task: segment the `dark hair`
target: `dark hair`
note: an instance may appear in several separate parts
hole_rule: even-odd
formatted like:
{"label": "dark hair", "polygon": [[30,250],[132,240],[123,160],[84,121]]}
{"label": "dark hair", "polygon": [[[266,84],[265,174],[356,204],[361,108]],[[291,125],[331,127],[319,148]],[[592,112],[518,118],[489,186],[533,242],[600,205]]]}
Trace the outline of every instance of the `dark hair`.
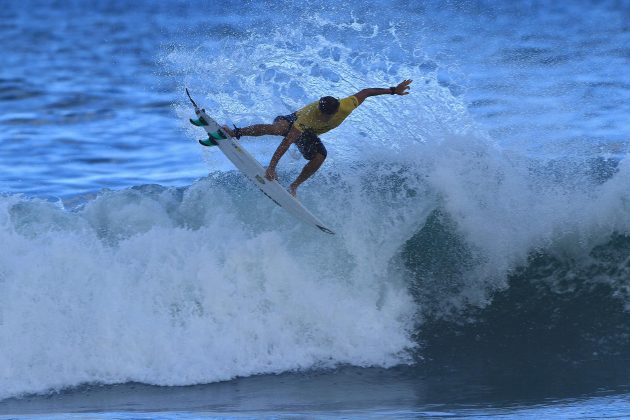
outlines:
{"label": "dark hair", "polygon": [[331,96],[327,96],[320,98],[318,108],[323,114],[330,115],[335,114],[339,108],[339,100]]}

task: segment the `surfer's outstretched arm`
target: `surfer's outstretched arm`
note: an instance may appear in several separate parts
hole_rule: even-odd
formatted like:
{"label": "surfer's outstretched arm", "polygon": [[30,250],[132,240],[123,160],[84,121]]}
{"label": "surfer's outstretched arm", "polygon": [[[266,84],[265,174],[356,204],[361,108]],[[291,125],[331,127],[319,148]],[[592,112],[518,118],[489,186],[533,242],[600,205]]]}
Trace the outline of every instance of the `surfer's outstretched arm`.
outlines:
{"label": "surfer's outstretched arm", "polygon": [[288,149],[296,140],[300,136],[301,132],[297,129],[293,127],[282,141],[274,153],[272,157],[269,165],[266,171],[266,178],[270,180],[278,179],[277,177],[275,169],[281,157],[285,154]]}
{"label": "surfer's outstretched arm", "polygon": [[408,79],[402,82],[395,87],[385,88],[370,88],[364,89],[360,91],[354,95],[357,99],[360,105],[367,97],[389,94],[401,95],[405,95],[409,94],[410,85],[412,82],[412,80]]}

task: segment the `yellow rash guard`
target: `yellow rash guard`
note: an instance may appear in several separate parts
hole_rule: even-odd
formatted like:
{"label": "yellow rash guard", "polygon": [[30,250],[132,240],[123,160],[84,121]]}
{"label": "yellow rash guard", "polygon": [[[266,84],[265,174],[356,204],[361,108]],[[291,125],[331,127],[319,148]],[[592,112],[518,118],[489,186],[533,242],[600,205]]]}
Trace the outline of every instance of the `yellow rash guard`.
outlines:
{"label": "yellow rash guard", "polygon": [[321,113],[318,108],[319,102],[315,102],[308,105],[297,111],[297,119],[293,125],[302,132],[309,131],[317,135],[327,132],[341,124],[359,104],[358,99],[354,96],[350,96],[340,100],[340,107],[330,120],[326,121],[320,121],[319,116]]}

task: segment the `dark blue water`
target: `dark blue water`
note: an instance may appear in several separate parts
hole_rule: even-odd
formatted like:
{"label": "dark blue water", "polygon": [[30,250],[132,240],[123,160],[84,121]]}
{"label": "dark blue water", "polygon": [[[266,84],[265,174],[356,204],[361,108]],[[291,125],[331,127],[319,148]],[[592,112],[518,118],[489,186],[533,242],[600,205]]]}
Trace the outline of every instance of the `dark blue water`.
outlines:
{"label": "dark blue water", "polygon": [[[630,6],[622,2],[513,3],[469,2],[410,3],[232,2],[64,2],[8,1],[0,9],[0,173],[0,414],[68,417],[85,411],[104,418],[167,416],[333,416],[553,418],[626,416],[630,411],[627,390],[630,367],[630,211],[627,116],[630,111]],[[300,200],[339,234],[330,239],[290,218],[239,175],[218,151],[198,146],[202,131],[186,123],[192,112],[184,87],[217,119],[241,125],[274,119],[324,95],[347,96],[365,87],[387,87],[407,78],[414,79],[411,96],[369,98],[341,127],[322,137],[330,153],[323,168],[301,188]],[[241,143],[266,165],[280,138],[242,139]],[[305,162],[291,150],[279,164],[280,182],[288,184]]]}

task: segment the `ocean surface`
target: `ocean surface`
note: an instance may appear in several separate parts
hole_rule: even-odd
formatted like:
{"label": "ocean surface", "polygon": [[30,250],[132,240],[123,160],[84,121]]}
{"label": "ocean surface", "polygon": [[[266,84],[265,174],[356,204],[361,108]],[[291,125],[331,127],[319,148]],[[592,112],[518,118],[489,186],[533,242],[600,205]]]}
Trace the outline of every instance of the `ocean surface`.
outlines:
{"label": "ocean surface", "polygon": [[[626,1],[453,1],[431,2],[383,1],[60,1],[4,0],[0,12],[0,418],[94,418],[98,419],[236,417],[630,418],[630,3]],[[296,221],[249,183],[216,149],[199,146],[202,130],[187,124],[193,114],[184,87],[218,120],[239,125],[266,122],[326,95],[345,97],[367,87],[387,87],[413,78],[411,95],[370,97],[337,129],[322,136],[329,153],[324,166],[298,190],[301,201],[338,234],[331,237]],[[242,138],[243,145],[266,165],[281,138]],[[288,185],[305,163],[294,149],[277,166],[281,183]]]}

